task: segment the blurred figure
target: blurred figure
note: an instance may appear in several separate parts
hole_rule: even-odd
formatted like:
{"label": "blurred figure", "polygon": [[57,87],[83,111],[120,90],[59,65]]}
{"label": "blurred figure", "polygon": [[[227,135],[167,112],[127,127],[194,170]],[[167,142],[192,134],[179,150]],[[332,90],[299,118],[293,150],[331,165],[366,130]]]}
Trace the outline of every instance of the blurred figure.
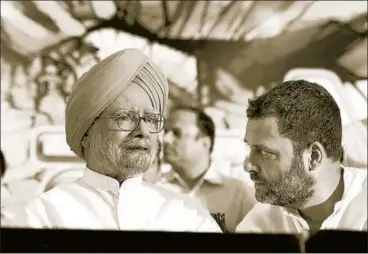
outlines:
{"label": "blurred figure", "polygon": [[237,228],[237,232],[301,233],[308,230],[315,231],[322,229],[361,230],[366,229],[367,213],[367,171],[354,168],[343,167],[340,163],[341,153],[342,127],[339,107],[327,90],[315,83],[311,83],[303,80],[285,82],[275,87],[258,98],[250,101],[247,111],[248,122],[246,128],[245,141],[250,147],[250,155],[245,166],[254,182],[256,199],[264,204],[258,203]]}
{"label": "blurred figure", "polygon": [[221,232],[218,226],[206,210],[198,203],[183,195],[179,195],[142,181],[142,176],[152,164],[158,148],[158,135],[163,129],[164,120],[163,114],[168,96],[168,82],[161,72],[146,56],[136,49],[127,49],[115,53],[97,64],[77,81],[68,99],[65,115],[66,119],[66,136],[67,142],[73,152],[86,161],[86,168],[82,177],[76,181],[59,185],[41,195],[24,206],[2,209],[2,226],[11,226],[47,228],[101,229],[130,230],[186,231],[208,231]]}
{"label": "blurred figure", "polygon": [[223,230],[225,232],[234,232],[237,225],[254,205],[256,201],[254,198],[254,191],[252,185],[237,179],[226,176],[220,171],[225,170],[221,165],[215,165],[211,160],[211,155],[214,144],[215,126],[211,118],[205,113],[198,109],[187,107],[178,107],[171,110],[165,127],[164,146],[164,160],[172,166],[171,170],[163,175],[159,183],[161,185],[168,189],[187,194],[200,202],[207,208]]}

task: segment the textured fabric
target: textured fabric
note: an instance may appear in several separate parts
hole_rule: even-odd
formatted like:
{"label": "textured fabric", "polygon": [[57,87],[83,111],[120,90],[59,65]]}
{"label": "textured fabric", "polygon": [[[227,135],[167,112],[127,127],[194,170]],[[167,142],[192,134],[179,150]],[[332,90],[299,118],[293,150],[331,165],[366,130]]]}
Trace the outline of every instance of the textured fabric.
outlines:
{"label": "textured fabric", "polygon": [[[366,230],[364,225],[367,220],[367,173],[365,169],[350,168],[344,167],[344,191],[342,200],[336,203],[333,212],[321,225],[321,230],[351,230],[359,231]],[[235,231],[240,232],[277,233],[302,233],[309,230],[309,224],[295,211],[278,206],[261,203],[257,203],[254,207],[245,217]]]}
{"label": "textured fabric", "polygon": [[65,117],[66,126],[65,129],[67,142],[71,148],[79,157],[84,158],[82,150],[81,141],[86,132],[96,118],[131,84],[139,85],[146,91],[150,98],[153,107],[163,113],[168,96],[168,83],[166,79],[155,64],[148,59],[143,53],[136,49],[126,49],[113,54],[106,58],[94,66],[86,73],[74,84],[73,89],[68,99],[66,108]]}
{"label": "textured fabric", "polygon": [[57,186],[24,206],[2,208],[2,217],[1,222],[2,226],[15,227],[48,228],[119,230],[184,231],[199,232],[221,232],[219,227],[207,211],[198,203],[186,196],[174,193],[142,181],[142,176],[128,179],[121,184],[115,179],[97,173],[87,168],[82,178],[74,182]]}

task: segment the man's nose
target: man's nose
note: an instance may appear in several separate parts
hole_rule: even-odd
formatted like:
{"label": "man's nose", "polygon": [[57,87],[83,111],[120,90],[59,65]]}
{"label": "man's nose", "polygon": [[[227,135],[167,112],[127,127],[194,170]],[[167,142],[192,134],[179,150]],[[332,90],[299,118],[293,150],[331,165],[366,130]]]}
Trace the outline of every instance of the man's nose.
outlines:
{"label": "man's nose", "polygon": [[135,130],[133,132],[134,137],[145,137],[149,136],[150,132],[148,127],[148,123],[147,125],[143,119],[139,122],[139,123]]}
{"label": "man's nose", "polygon": [[249,170],[251,166],[251,165],[249,161],[249,157],[247,157],[244,161],[243,167],[246,172],[249,172]]}
{"label": "man's nose", "polygon": [[248,172],[251,171],[259,171],[259,167],[255,166],[258,165],[254,162],[254,158],[251,152],[248,157],[245,159],[244,164],[244,170]]}

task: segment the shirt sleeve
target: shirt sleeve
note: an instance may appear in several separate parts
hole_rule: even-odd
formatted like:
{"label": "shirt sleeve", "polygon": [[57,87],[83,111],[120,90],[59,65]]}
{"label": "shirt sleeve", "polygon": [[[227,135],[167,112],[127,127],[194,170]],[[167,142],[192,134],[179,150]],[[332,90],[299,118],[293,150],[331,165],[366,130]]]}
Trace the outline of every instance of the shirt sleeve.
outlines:
{"label": "shirt sleeve", "polygon": [[192,207],[190,214],[193,214],[194,210],[197,218],[193,218],[192,217],[193,221],[198,221],[199,218],[200,220],[195,229],[195,232],[219,233],[223,233],[220,227],[212,216],[211,216],[209,211],[203,207],[201,203],[197,200],[185,195],[185,199],[187,199],[188,205],[189,203]]}
{"label": "shirt sleeve", "polygon": [[205,217],[202,224],[201,223],[197,229],[197,232],[201,232],[216,233],[222,233],[222,231],[219,226],[209,213],[208,216]]}
{"label": "shirt sleeve", "polygon": [[290,226],[282,211],[280,207],[273,206],[268,204],[257,203],[249,213],[245,216],[243,220],[236,229],[236,233],[286,233],[290,230]]}
{"label": "shirt sleeve", "polygon": [[185,197],[189,199],[197,212],[197,216],[201,217],[201,221],[195,231],[198,232],[218,233],[222,233],[222,231],[220,227],[215,220],[211,215],[208,210],[204,208],[200,202],[194,199]]}
{"label": "shirt sleeve", "polygon": [[262,219],[262,215],[259,214],[260,212],[258,208],[258,203],[243,219],[238,225],[236,228],[236,233],[259,233],[265,230],[264,220]]}

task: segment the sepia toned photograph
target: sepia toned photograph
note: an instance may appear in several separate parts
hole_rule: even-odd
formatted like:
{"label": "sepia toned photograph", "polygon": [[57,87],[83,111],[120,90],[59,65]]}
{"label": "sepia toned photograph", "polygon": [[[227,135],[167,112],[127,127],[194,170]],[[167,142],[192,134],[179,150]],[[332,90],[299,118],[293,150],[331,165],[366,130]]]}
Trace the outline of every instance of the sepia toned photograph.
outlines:
{"label": "sepia toned photograph", "polygon": [[367,230],[367,48],[367,1],[160,1],[1,1],[1,252],[285,252],[296,253],[319,252],[349,252],[362,253],[368,251]]}

